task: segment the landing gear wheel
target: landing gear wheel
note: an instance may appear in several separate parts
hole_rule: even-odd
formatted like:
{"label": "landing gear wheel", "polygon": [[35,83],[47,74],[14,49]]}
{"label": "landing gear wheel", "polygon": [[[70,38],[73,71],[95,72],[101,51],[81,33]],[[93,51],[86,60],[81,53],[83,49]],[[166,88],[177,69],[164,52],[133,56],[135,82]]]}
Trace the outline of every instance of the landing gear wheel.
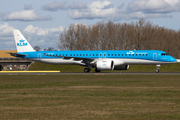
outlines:
{"label": "landing gear wheel", "polygon": [[162,65],[158,64],[156,66],[156,71],[154,72],[159,73],[159,69],[161,66]]}
{"label": "landing gear wheel", "polygon": [[98,70],[96,67],[95,72],[101,72],[101,70]]}
{"label": "landing gear wheel", "polygon": [[84,72],[86,73],[90,72],[90,69],[88,68],[84,68]]}
{"label": "landing gear wheel", "polygon": [[159,69],[156,69],[156,73],[159,73]]}

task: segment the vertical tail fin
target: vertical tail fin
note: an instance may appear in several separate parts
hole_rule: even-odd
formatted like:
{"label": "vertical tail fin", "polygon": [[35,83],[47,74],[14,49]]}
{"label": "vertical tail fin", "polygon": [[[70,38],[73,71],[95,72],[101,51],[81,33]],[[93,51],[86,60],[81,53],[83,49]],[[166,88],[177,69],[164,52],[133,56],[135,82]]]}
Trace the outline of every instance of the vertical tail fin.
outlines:
{"label": "vertical tail fin", "polygon": [[21,33],[19,30],[13,30],[15,40],[16,46],[18,52],[30,52],[35,51],[29,43]]}

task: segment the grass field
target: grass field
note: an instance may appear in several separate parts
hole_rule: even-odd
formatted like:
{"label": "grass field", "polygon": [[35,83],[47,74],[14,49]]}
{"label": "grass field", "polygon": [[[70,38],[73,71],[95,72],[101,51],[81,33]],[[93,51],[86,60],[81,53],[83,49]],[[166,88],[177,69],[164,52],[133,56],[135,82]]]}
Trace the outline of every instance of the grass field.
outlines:
{"label": "grass field", "polygon": [[51,120],[55,119],[70,120],[117,120],[121,119],[132,120],[170,120],[168,119],[179,120],[180,118],[180,76],[178,75],[170,76],[172,75],[0,75],[0,120],[9,120],[13,119],[34,120],[32,119],[41,120]]}

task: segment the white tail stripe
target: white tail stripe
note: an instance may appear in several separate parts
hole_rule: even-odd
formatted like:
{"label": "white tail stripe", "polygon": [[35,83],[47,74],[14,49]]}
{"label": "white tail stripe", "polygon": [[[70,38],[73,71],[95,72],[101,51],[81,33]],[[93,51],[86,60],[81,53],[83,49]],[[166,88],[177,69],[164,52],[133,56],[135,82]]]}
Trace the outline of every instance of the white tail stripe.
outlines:
{"label": "white tail stripe", "polygon": [[18,52],[30,52],[35,51],[29,43],[21,33],[19,30],[13,30],[15,40],[16,46]]}

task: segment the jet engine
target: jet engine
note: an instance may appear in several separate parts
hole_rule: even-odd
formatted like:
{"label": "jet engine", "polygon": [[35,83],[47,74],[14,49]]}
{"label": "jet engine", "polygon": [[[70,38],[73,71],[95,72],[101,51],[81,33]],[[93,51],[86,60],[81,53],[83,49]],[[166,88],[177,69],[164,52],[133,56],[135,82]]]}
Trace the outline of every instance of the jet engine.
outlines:
{"label": "jet engine", "polygon": [[114,70],[128,70],[129,69],[129,65],[117,65],[119,66],[114,66]]}
{"label": "jet engine", "polygon": [[96,62],[96,66],[97,70],[113,70],[114,68],[114,62],[111,60],[104,60],[102,61],[98,61]]}

